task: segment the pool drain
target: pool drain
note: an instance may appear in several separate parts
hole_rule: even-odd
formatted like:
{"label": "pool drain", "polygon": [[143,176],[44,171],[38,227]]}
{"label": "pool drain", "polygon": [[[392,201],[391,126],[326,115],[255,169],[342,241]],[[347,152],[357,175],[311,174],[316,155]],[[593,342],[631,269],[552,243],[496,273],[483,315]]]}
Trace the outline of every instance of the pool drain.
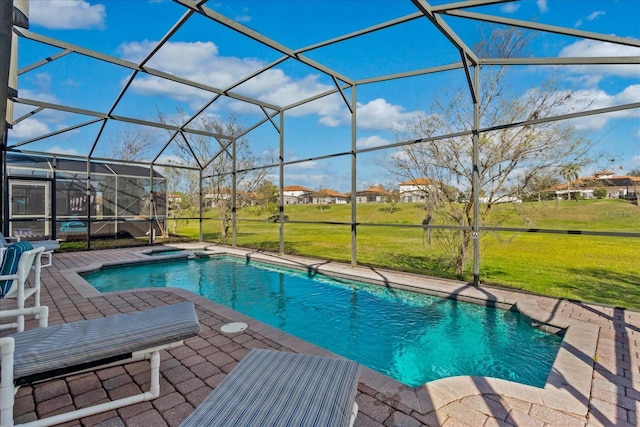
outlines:
{"label": "pool drain", "polygon": [[235,333],[244,331],[248,326],[248,324],[241,322],[233,322],[224,325],[221,327],[221,331],[225,333]]}

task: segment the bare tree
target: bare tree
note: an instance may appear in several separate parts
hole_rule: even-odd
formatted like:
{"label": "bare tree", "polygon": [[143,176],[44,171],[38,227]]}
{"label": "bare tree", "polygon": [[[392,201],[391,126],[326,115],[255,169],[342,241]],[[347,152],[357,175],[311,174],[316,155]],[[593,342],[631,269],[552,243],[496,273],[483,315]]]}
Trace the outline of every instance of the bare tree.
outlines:
{"label": "bare tree", "polygon": [[[571,163],[563,166],[560,168],[559,173],[562,177],[566,179],[567,185],[567,200],[571,200],[571,182],[575,181],[579,176],[580,166],[576,164]],[[578,197],[576,193],[575,198],[577,201]]]}
{"label": "bare tree", "polygon": [[[227,241],[231,224],[233,208],[251,205],[255,190],[261,185],[270,170],[258,166],[274,163],[268,154],[260,158],[252,152],[248,139],[237,136],[242,134],[243,128],[234,115],[222,120],[206,116],[202,116],[190,123],[190,128],[206,132],[207,134],[183,132],[176,139],[177,154],[185,165],[201,168],[203,178],[202,187],[209,206],[217,211],[220,226],[219,241],[223,243]],[[179,121],[184,124],[186,115],[178,110]],[[234,180],[235,178],[235,207],[233,195]],[[160,116],[161,121],[166,121],[166,117]],[[235,150],[235,161],[232,157]]]}
{"label": "bare tree", "polygon": [[[571,164],[579,166],[586,164],[592,143],[577,134],[573,128],[554,122],[539,122],[513,127],[507,124],[530,121],[554,115],[557,111],[566,111],[579,104],[576,94],[572,91],[560,90],[558,80],[551,80],[522,94],[514,93],[508,79],[508,67],[504,66],[482,66],[479,93],[479,113],[482,126],[497,129],[479,134],[479,221],[485,225],[494,204],[517,199],[550,170],[557,170],[559,165]],[[450,232],[440,231],[442,244],[452,260],[451,267],[456,275],[461,275],[471,247],[474,216],[473,170],[472,166],[473,140],[469,130],[473,129],[473,106],[466,90],[454,90],[436,99],[429,114],[422,115],[395,131],[397,140],[409,142],[391,157],[388,165],[391,172],[404,179],[430,179],[437,188],[427,200],[425,208],[432,214],[436,223],[465,227],[458,231]],[[516,29],[497,30],[475,48],[480,57],[507,57],[520,55],[529,40]],[[440,139],[429,139],[442,135],[461,134],[467,135]],[[464,197],[458,197],[452,187],[457,188]]]}
{"label": "bare tree", "polygon": [[122,160],[141,160],[147,152],[149,148],[154,145],[156,137],[156,132],[148,128],[126,128],[121,131],[119,141],[110,141],[108,158]]}
{"label": "bare tree", "polygon": [[[172,234],[176,235],[179,221],[184,221],[187,225],[190,219],[199,214],[199,198],[198,173],[192,169],[165,167],[163,171],[167,184],[167,199],[171,199],[170,204],[170,217]],[[172,164],[172,159],[167,162]]]}

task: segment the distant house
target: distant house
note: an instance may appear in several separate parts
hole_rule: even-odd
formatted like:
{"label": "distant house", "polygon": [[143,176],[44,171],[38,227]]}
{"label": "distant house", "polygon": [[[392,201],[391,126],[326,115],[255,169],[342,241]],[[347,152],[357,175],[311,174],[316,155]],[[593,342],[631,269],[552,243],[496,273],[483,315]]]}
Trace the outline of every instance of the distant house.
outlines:
{"label": "distant house", "polygon": [[295,186],[285,186],[283,189],[283,197],[285,205],[290,204],[308,204],[312,202],[312,195],[313,191],[307,188],[300,186],[293,185]]}
{"label": "distant house", "polygon": [[424,177],[422,178],[416,178],[403,182],[399,184],[400,198],[400,202],[425,202],[431,193],[438,191],[437,187],[433,183],[429,178]]}
{"label": "distant house", "polygon": [[632,176],[619,176],[613,175],[613,172],[607,171],[595,172],[594,176],[581,177],[571,182],[559,184],[549,190],[555,194],[557,198],[567,198],[567,194],[576,194],[583,198],[594,198],[594,190],[606,190],[606,198],[636,198],[640,189],[640,177]]}
{"label": "distant house", "polygon": [[171,210],[182,203],[182,198],[184,197],[182,194],[178,193],[167,193],[167,195],[168,209]]}
{"label": "distant house", "polygon": [[356,193],[356,203],[373,203],[384,202],[388,192],[380,187],[373,186],[366,190],[358,191]]}
{"label": "distant house", "polygon": [[222,202],[226,201],[231,200],[231,190],[227,188],[222,188],[214,192],[211,192],[204,194],[203,207],[208,207],[213,208],[217,206]]}
{"label": "distant house", "polygon": [[318,191],[311,194],[312,199],[311,203],[316,204],[348,204],[348,196],[329,189],[323,189]]}

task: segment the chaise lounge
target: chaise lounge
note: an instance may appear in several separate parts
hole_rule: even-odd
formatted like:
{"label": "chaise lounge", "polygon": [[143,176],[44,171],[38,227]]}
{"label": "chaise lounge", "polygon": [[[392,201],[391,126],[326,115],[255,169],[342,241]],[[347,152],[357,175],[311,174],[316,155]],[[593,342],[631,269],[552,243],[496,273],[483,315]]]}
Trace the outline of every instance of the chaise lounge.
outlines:
{"label": "chaise lounge", "polygon": [[[39,240],[35,241],[28,241],[34,248],[43,248],[43,251],[40,257],[47,256],[48,258],[46,262],[41,265],[41,267],[49,267],[52,263],[52,257],[53,253],[60,248],[59,242],[56,240]],[[11,244],[22,241],[20,237],[8,236],[5,237],[1,232],[0,235],[0,253],[3,253]]]}
{"label": "chaise lounge", "polygon": [[268,426],[273,427],[297,426],[314,427],[345,427],[353,424],[357,415],[358,409],[355,399],[359,374],[359,365],[353,361],[342,359],[259,349],[252,349],[181,425],[181,427],[199,427],[203,426],[230,427]]}
{"label": "chaise lounge", "polygon": [[[199,324],[193,303],[186,302],[137,312],[123,314],[47,327],[48,308],[44,306],[22,310],[31,314],[39,314],[40,327],[0,338],[1,363],[0,404],[0,423],[2,427],[14,425],[13,416],[14,394],[19,386],[63,376],[137,360],[149,359],[151,375],[150,390],[143,393],[48,417],[23,425],[46,426],[58,424],[156,398],[160,392],[160,350],[172,348],[181,345],[184,339],[196,336],[199,332]],[[15,310],[2,310],[0,318],[15,314]]]}
{"label": "chaise lounge", "polygon": [[[25,308],[27,299],[33,297],[33,307],[40,307],[40,295],[41,285],[40,281],[41,263],[41,257],[44,250],[44,247],[33,248],[29,242],[20,242],[11,245],[4,251],[2,259],[0,263],[0,299],[9,298],[15,298],[18,312]],[[19,314],[10,317],[17,319],[15,322],[0,324],[0,330],[16,328],[17,332],[22,332],[24,328],[24,314]],[[31,270],[34,270],[34,277],[30,284],[32,286],[27,286],[27,282]]]}

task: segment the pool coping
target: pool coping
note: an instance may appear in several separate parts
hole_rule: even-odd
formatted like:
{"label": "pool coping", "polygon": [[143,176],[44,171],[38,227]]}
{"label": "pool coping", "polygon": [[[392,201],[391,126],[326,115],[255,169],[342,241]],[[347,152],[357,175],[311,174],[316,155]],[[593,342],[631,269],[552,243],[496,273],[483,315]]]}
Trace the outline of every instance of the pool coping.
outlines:
{"label": "pool coping", "polygon": [[[441,297],[505,308],[514,307],[538,327],[554,332],[561,328],[565,331],[562,343],[544,388],[540,388],[491,377],[459,376],[435,380],[418,387],[410,387],[365,366],[361,367],[360,383],[378,392],[385,398],[405,406],[422,414],[427,414],[466,397],[485,394],[495,394],[548,407],[583,417],[587,415],[598,336],[600,327],[594,324],[565,317],[556,307],[559,300],[512,290],[487,286],[475,287],[463,282],[375,268],[349,265],[330,261],[220,246],[209,245],[204,253],[208,255],[234,255],[257,261],[262,261],[348,279],[364,280],[371,283],[420,291]],[[338,356],[317,346],[186,290],[174,288],[166,288],[182,297],[218,313],[231,321],[248,322],[250,329],[291,350],[300,353]],[[162,256],[149,256],[128,261],[93,263],[84,267],[60,271],[70,283],[84,298],[96,297],[102,294],[85,281],[80,274],[113,265],[156,262],[164,260],[188,258],[189,253]],[[146,290],[142,288],[121,293]],[[174,246],[189,249],[188,245]]]}

